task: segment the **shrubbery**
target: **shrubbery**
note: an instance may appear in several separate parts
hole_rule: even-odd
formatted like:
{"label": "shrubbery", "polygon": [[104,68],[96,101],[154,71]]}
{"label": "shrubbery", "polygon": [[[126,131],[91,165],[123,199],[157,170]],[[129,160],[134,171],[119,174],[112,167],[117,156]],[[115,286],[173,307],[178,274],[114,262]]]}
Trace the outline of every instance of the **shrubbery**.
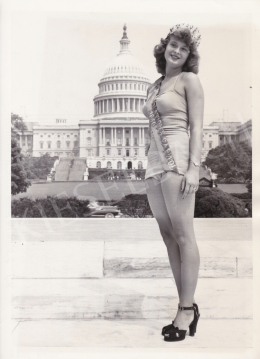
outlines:
{"label": "shrubbery", "polygon": [[248,212],[245,209],[245,205],[243,201],[231,195],[216,188],[210,188],[212,189],[204,188],[200,188],[196,194],[195,211],[195,218],[206,218],[210,217],[223,218],[246,217],[248,216]]}
{"label": "shrubbery", "polygon": [[87,200],[80,200],[76,197],[63,197],[47,196],[47,198],[38,198],[34,200],[27,197],[22,198],[13,200],[12,201],[11,209],[12,217],[27,218],[40,218],[44,217],[53,218],[61,217],[70,218],[84,218],[84,214],[86,214],[90,211],[88,207],[89,201]]}
{"label": "shrubbery", "polygon": [[146,194],[130,194],[126,196],[121,200],[121,201],[117,203],[117,205],[121,212],[125,215],[131,217],[144,218],[148,216],[154,217],[153,216]]}
{"label": "shrubbery", "polygon": [[[27,197],[12,201],[12,216],[16,217],[39,218],[44,217],[55,218],[59,217],[72,218],[84,218],[87,213],[89,213],[88,200],[80,200],[76,197],[63,197],[47,196],[47,198],[40,198],[33,200]],[[252,205],[250,201],[248,197],[249,193],[231,195],[216,188],[200,188],[196,194],[195,209],[195,218],[235,218],[252,216]],[[110,201],[102,204],[107,205],[116,205],[120,210],[124,216],[138,218],[153,217],[146,194],[129,194],[120,201]],[[243,199],[248,199],[248,203],[243,202]]]}

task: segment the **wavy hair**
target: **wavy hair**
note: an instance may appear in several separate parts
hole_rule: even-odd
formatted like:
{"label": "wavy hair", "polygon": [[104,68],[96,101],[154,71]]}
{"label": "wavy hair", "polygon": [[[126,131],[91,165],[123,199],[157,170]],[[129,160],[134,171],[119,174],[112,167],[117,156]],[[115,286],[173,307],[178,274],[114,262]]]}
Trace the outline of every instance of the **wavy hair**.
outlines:
{"label": "wavy hair", "polygon": [[156,64],[157,72],[165,76],[166,66],[166,60],[164,56],[165,51],[168,44],[172,36],[173,36],[179,40],[184,42],[189,48],[190,52],[188,58],[183,66],[182,71],[187,72],[192,72],[198,75],[199,69],[199,61],[200,57],[198,52],[192,41],[191,34],[189,29],[185,28],[180,30],[176,30],[173,34],[167,36],[165,39],[161,38],[160,43],[154,47],[154,56],[156,59]]}

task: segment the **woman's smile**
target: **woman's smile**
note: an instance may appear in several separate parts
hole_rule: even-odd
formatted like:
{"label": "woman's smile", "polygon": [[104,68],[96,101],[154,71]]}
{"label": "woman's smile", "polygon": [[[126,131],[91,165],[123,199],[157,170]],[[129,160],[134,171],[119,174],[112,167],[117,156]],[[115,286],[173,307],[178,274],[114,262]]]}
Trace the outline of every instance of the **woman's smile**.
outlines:
{"label": "woman's smile", "polygon": [[180,59],[180,57],[175,54],[171,54],[171,57],[174,59]]}
{"label": "woman's smile", "polygon": [[173,63],[179,67],[182,67],[185,63],[189,55],[190,51],[189,47],[182,41],[177,39],[176,37],[172,36],[167,46],[165,51],[165,55],[166,63],[172,64],[173,66]]}

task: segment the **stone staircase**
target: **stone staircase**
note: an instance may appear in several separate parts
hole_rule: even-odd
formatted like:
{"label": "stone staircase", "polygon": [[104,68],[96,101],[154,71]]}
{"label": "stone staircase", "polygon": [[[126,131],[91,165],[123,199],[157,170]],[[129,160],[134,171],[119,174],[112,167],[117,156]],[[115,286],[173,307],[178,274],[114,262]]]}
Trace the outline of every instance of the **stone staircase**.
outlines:
{"label": "stone staircase", "polygon": [[60,158],[59,164],[56,166],[55,171],[56,169],[55,177],[55,181],[67,181],[69,176],[70,169],[72,160],[71,158]]}
{"label": "stone staircase", "polygon": [[[12,219],[12,267],[13,319],[18,320],[75,319],[168,319],[174,317],[178,301],[177,292],[168,261],[166,249],[162,241],[155,219],[56,219],[41,218],[43,219]],[[200,275],[197,288],[196,299],[204,319],[252,319],[252,258],[251,219],[233,219],[195,219],[195,231],[201,256]]]}
{"label": "stone staircase", "polygon": [[86,158],[76,158],[73,160],[73,164],[70,170],[68,180],[71,181],[79,181],[84,180],[84,173],[86,169]]}

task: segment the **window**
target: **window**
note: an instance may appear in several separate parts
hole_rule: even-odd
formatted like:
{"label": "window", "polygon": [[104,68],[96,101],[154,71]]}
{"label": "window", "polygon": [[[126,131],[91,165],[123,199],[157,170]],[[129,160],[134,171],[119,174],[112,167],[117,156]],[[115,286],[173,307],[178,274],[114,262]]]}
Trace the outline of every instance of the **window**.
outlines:
{"label": "window", "polygon": [[136,155],[137,157],[138,153],[138,149],[134,149],[134,155]]}
{"label": "window", "polygon": [[40,147],[42,150],[43,146],[43,142],[40,142]]}
{"label": "window", "polygon": [[76,133],[74,136],[75,137],[77,137]]}
{"label": "window", "polygon": [[126,130],[126,133],[129,133],[129,130]]}
{"label": "window", "polygon": [[90,129],[89,131],[88,129],[88,133],[91,133]]}
{"label": "window", "polygon": [[48,141],[48,148],[51,148],[51,141]]}
{"label": "window", "polygon": [[130,156],[130,152],[128,148],[126,151],[126,156],[129,157]]}
{"label": "window", "polygon": [[43,135],[40,135],[40,137],[43,137]]}
{"label": "window", "polygon": [[209,145],[210,150],[212,147],[212,142],[210,140]]}
{"label": "window", "polygon": [[122,169],[122,162],[120,161],[118,162],[117,163],[117,169]]}
{"label": "window", "polygon": [[71,147],[70,146],[70,141],[66,141],[67,148]]}
{"label": "window", "polygon": [[120,87],[121,91],[123,88],[123,84],[121,84]]}
{"label": "window", "polygon": [[48,135],[48,137],[51,137],[51,135]]}
{"label": "window", "polygon": [[125,89],[127,89],[127,84],[125,84]]}
{"label": "window", "polygon": [[60,148],[61,146],[61,142],[59,141],[57,141],[57,148]]}
{"label": "window", "polygon": [[137,140],[137,138],[134,138],[134,145],[138,145]]}
{"label": "window", "polygon": [[60,138],[60,135],[58,133],[58,138]]}
{"label": "window", "polygon": [[203,140],[202,146],[204,149],[205,142]]}
{"label": "window", "polygon": [[91,156],[91,150],[88,150],[88,156]]}
{"label": "window", "polygon": [[107,164],[107,168],[110,168],[111,170],[112,166],[112,165],[110,161],[108,161]]}
{"label": "window", "polygon": [[116,84],[116,90],[118,90],[118,84]]}
{"label": "window", "polygon": [[109,146],[110,146],[110,139],[106,139],[106,145]]}
{"label": "window", "polygon": [[67,135],[67,138],[71,137],[69,136],[71,135]]}
{"label": "window", "polygon": [[107,149],[107,155],[110,155],[110,151],[111,150]]}
{"label": "window", "polygon": [[77,147],[78,147],[78,141],[74,141],[74,148]]}
{"label": "window", "polygon": [[118,155],[121,155],[121,149],[118,149]]}
{"label": "window", "polygon": [[91,145],[91,137],[88,137],[87,140],[87,145]]}
{"label": "window", "polygon": [[212,137],[211,133],[210,135],[209,133],[209,137]]}
{"label": "window", "polygon": [[142,169],[143,168],[142,161],[139,161],[138,164],[138,169]]}
{"label": "window", "polygon": [[136,90],[136,84],[134,84],[134,90]]}
{"label": "window", "polygon": [[101,162],[99,160],[96,165],[96,168],[101,168]]}
{"label": "window", "polygon": [[126,138],[126,146],[130,146],[129,139],[130,138]]}
{"label": "window", "polygon": [[117,141],[117,145],[121,145],[121,138],[118,138]]}

